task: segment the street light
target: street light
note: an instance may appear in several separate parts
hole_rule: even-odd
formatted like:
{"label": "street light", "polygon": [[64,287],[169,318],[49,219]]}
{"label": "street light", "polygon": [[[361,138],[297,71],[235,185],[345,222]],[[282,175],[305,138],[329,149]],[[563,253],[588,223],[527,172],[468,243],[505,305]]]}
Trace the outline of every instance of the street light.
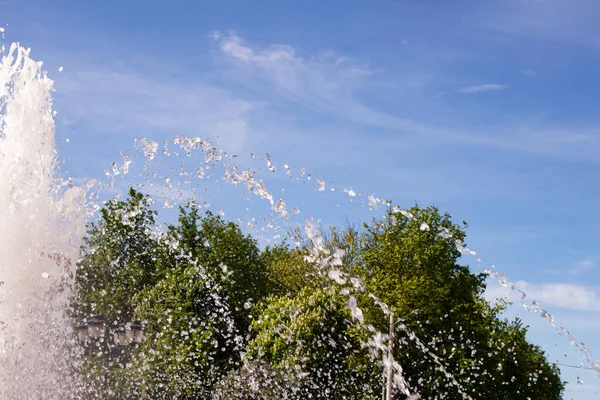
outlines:
{"label": "street light", "polygon": [[81,344],[87,344],[89,340],[99,340],[105,337],[107,323],[101,315],[95,315],[90,318],[83,321],[75,328],[77,333],[78,339]]}
{"label": "street light", "polygon": [[[75,327],[77,338],[80,344],[86,347],[92,342],[102,349],[105,357],[104,360],[105,365],[104,378],[105,391],[108,391],[108,374],[111,356],[121,354],[125,348],[135,346],[141,343],[145,337],[145,328],[139,320],[134,320],[112,330],[108,329],[108,322],[100,315],[94,315],[88,319],[84,320]],[[109,337],[112,333],[114,346],[110,344]]]}
{"label": "street light", "polygon": [[99,315],[92,316],[87,322],[87,333],[90,339],[94,340],[98,340],[103,339],[106,333],[106,329],[107,323],[103,317]]}
{"label": "street light", "polygon": [[122,327],[115,329],[113,336],[114,345],[122,348],[123,347],[127,347],[130,343],[125,332],[125,329]]}
{"label": "street light", "polygon": [[145,329],[140,320],[133,320],[125,325],[125,334],[128,341],[132,344],[140,344],[145,337]]}
{"label": "street light", "polygon": [[76,330],[78,340],[81,344],[85,344],[88,338],[87,329],[88,329],[87,324],[86,324],[82,322],[83,323],[81,323],[75,327],[75,332]]}
{"label": "street light", "polygon": [[106,320],[100,315],[95,315],[90,318],[83,321],[75,327],[79,342],[83,345],[87,344],[90,340],[103,342],[112,333],[113,337],[113,341],[116,346],[123,347],[140,344],[145,337],[145,328],[139,320],[134,320],[125,324],[124,326],[120,326],[110,332],[107,328],[108,324]]}

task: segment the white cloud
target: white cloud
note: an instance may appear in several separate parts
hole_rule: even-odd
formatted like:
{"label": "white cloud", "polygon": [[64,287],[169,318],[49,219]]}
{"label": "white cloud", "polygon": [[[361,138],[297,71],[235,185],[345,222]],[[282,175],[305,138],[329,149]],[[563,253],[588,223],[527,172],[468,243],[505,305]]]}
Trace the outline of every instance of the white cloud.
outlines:
{"label": "white cloud", "polygon": [[548,269],[544,270],[549,274],[556,275],[564,275],[575,276],[587,271],[594,269],[596,265],[596,261],[592,257],[588,257],[571,264],[569,267],[561,269]]}
{"label": "white cloud", "polygon": [[486,298],[490,300],[497,298],[505,297],[512,301],[517,302],[521,301],[521,295],[518,291],[510,289],[514,285],[527,295],[526,302],[537,301],[541,307],[550,311],[551,306],[566,310],[589,311],[600,312],[600,296],[596,288],[566,283],[546,283],[534,284],[523,281],[518,281],[513,283],[508,283],[508,287],[502,287],[495,283],[489,284],[485,294]]}
{"label": "white cloud", "polygon": [[480,21],[480,25],[502,32],[520,36],[556,42],[596,47],[600,46],[600,33],[597,22],[597,0],[541,1],[503,0],[505,1],[484,3],[483,12],[471,17]]}
{"label": "white cloud", "polygon": [[571,275],[578,275],[583,272],[589,271],[595,267],[596,263],[593,258],[586,258],[576,263],[569,269],[568,273]]}
{"label": "white cloud", "polygon": [[[289,45],[253,46],[234,33],[226,34],[215,32],[211,36],[222,62],[215,71],[187,71],[151,57],[102,64],[87,63],[76,57],[69,61],[61,58],[61,63],[68,65],[68,72],[56,76],[60,114],[74,123],[86,122],[95,131],[118,132],[134,137],[154,134],[219,137],[216,145],[238,153],[250,141],[254,142],[259,137],[264,142],[273,144],[273,136],[306,135],[307,129],[319,136],[326,136],[321,129],[298,127],[298,109],[281,110],[286,103],[308,108],[336,121],[327,123],[327,132],[338,134],[330,140],[340,146],[339,138],[347,136],[349,122],[354,133],[369,128],[384,129],[402,135],[399,141],[397,135],[392,142],[406,146],[433,146],[451,143],[456,145],[467,144],[567,157],[579,160],[598,160],[600,145],[596,127],[530,127],[526,124],[517,126],[500,126],[473,132],[456,126],[435,124],[436,110],[425,107],[417,115],[405,113],[403,105],[410,107],[414,96],[424,96],[420,87],[410,88],[401,82],[389,82],[390,87],[398,88],[398,93],[384,112],[379,108],[359,101],[356,93],[363,90],[376,92],[377,72],[365,61],[343,56],[331,51],[323,51],[317,54],[299,55],[300,51]],[[499,89],[500,84],[487,84],[462,89],[470,93]],[[369,141],[373,146],[391,140],[391,136],[369,134]],[[452,114],[442,116],[442,120],[460,121],[459,117]],[[149,64],[156,73],[152,75],[140,72]],[[414,79],[412,75],[401,78],[408,82]],[[421,99],[424,104],[432,103]]]}
{"label": "white cloud", "polygon": [[[246,61],[250,61],[253,57],[254,53],[252,49],[243,45],[241,39],[236,35],[231,35],[222,41],[221,48],[224,52],[229,54],[236,58]],[[219,40],[222,36],[218,34],[214,36],[216,40]]]}
{"label": "white cloud", "polygon": [[[368,67],[366,62],[342,56],[332,51],[324,51],[313,57],[301,57],[291,45],[272,45],[264,47],[250,47],[244,40],[234,33],[226,34],[216,33],[212,36],[222,53],[229,60],[233,70],[229,77],[244,85],[262,93],[274,91],[277,97],[289,100],[324,114],[370,125],[409,131],[413,133],[432,135],[442,134],[436,128],[407,119],[382,113],[357,101],[354,96],[355,89],[367,87],[371,83],[369,79],[375,72]],[[451,135],[451,131],[445,131],[444,134]]]}
{"label": "white cloud", "polygon": [[[389,114],[357,100],[356,91],[361,90],[372,90],[376,79],[376,71],[369,67],[368,62],[345,57],[331,51],[325,51],[313,56],[301,56],[294,47],[287,45],[254,46],[236,34],[215,32],[211,36],[220,53],[228,63],[220,71],[229,82],[234,82],[259,94],[261,100],[268,99],[275,105],[288,101],[315,111],[330,118],[338,118],[340,123],[356,123],[396,131],[403,135],[403,141],[417,139],[423,145],[430,145],[451,143],[459,145],[466,144],[551,155],[580,160],[597,161],[600,150],[600,139],[596,133],[597,127],[593,123],[589,129],[581,126],[564,128],[535,126],[524,124],[509,126],[496,125],[485,130],[475,131],[444,125],[438,125],[430,119],[437,113],[428,114],[425,108],[421,118],[403,118],[403,104],[410,104],[413,100],[400,92],[395,100],[397,112]],[[495,83],[458,88],[460,93],[471,94],[510,89],[508,85]]]}
{"label": "white cloud", "polygon": [[506,85],[498,84],[482,84],[480,85],[468,86],[460,88],[456,90],[459,93],[472,94],[495,91],[501,91],[508,90],[510,87]]}

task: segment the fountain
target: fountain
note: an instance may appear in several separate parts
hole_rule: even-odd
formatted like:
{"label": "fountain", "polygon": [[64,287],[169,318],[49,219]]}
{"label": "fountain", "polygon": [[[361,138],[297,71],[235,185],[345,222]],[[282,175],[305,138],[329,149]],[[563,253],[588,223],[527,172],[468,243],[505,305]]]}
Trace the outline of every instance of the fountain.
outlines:
{"label": "fountain", "polygon": [[[221,173],[219,186],[192,207],[211,209],[208,198],[220,196],[226,184],[243,190],[245,198],[233,202],[233,210],[257,197],[261,201],[255,208],[271,214],[262,218],[245,207],[245,218],[237,221],[267,244],[278,244],[283,236],[292,241],[310,243],[303,260],[316,268],[315,273],[329,281],[324,294],[335,296],[343,307],[321,317],[342,318],[345,329],[359,331],[360,340],[327,336],[333,349],[341,343],[352,351],[365,351],[364,357],[370,357],[374,371],[387,371],[387,388],[408,398],[418,398],[419,386],[406,381],[402,361],[393,356],[389,338],[399,334],[403,344],[418,349],[440,377],[440,399],[448,392],[451,398],[476,398],[477,393],[463,388],[463,382],[482,379],[477,365],[469,366],[465,375],[449,367],[435,351],[436,338],[422,339],[377,296],[365,292],[362,280],[341,268],[346,252],[340,248],[330,248],[322,234],[310,221],[304,224],[305,235],[287,235],[289,228],[299,223],[299,208],[287,206],[284,196],[275,197],[254,169],[237,162],[239,156],[217,149],[207,140],[178,136],[161,144],[145,139],[137,140],[135,146],[140,156],[122,152],[122,159],[106,169],[107,184],[92,183],[81,188],[61,179],[54,144],[54,124],[51,98],[52,82],[42,70],[42,64],[29,59],[29,51],[14,43],[3,55],[0,71],[0,204],[2,211],[0,223],[0,398],[8,400],[90,398],[90,388],[109,382],[98,367],[80,360],[93,358],[95,347],[87,354],[76,344],[72,321],[66,316],[87,218],[103,206],[104,189],[118,190],[124,176],[134,176],[129,185],[154,196],[148,198],[148,206],[162,204],[167,211],[190,197],[200,197],[203,188],[198,183]],[[143,321],[155,336],[149,339],[164,346],[164,354],[169,354],[168,342],[160,342],[166,334],[179,336],[181,344],[187,346],[192,338],[198,341],[214,341],[216,352],[188,353],[187,357],[209,366],[203,371],[212,386],[201,398],[235,398],[242,393],[253,398],[301,398],[305,395],[295,382],[305,378],[307,373],[293,368],[275,371],[270,368],[265,350],[256,344],[246,353],[249,335],[237,327],[236,312],[248,319],[239,326],[259,328],[250,311],[239,313],[240,309],[253,309],[252,298],[242,299],[237,307],[234,295],[224,292],[224,282],[194,257],[180,249],[161,223],[152,221],[151,232],[145,232],[178,262],[188,266],[185,277],[192,286],[200,282],[207,291],[205,309],[218,310],[205,317],[215,319],[210,326],[198,321],[206,330],[179,328],[171,308],[164,309],[165,317],[151,313],[162,305],[153,302],[151,290],[136,300],[141,305],[137,310],[105,309],[115,319],[130,319],[136,312],[156,317]],[[129,387],[138,398],[148,393],[142,371],[149,371],[151,362],[158,363],[170,374],[152,382],[162,385],[185,370],[175,368],[173,360],[161,361],[162,354],[144,347],[140,339],[140,350],[109,367],[123,369],[122,377],[115,378],[120,387]],[[387,207],[387,202],[371,195],[363,195],[350,188],[338,188],[321,178],[313,180],[303,167],[295,176],[290,167],[284,164],[285,174],[297,184],[314,185],[313,192],[337,192],[374,209]],[[398,325],[387,334],[365,320],[358,297],[370,302]],[[197,376],[181,377],[176,398],[195,398],[192,392],[206,386]],[[435,234],[466,256],[478,257],[446,228],[440,228]],[[405,210],[392,208],[389,217],[417,223],[420,231],[426,232],[433,228]],[[219,351],[232,354],[224,376],[211,364]],[[308,311],[316,304],[327,305],[329,300],[316,294],[313,300],[301,306]],[[123,214],[122,225],[139,215],[141,210],[133,208]],[[120,398],[118,392],[97,390],[95,398]],[[551,314],[531,302],[530,309],[553,321]],[[488,268],[485,272],[504,284],[504,275]],[[264,157],[268,171],[275,173],[276,166],[268,154]],[[162,289],[179,288],[182,283],[165,280]],[[281,309],[293,314],[298,305],[285,303]],[[588,362],[592,363],[584,346],[575,345]],[[319,387],[314,389],[323,397],[333,388]],[[223,277],[231,273],[223,263],[220,267]],[[132,170],[140,158],[144,161],[142,169]],[[373,391],[366,390],[364,396],[378,397]],[[289,321],[284,318],[279,322],[283,330]],[[318,371],[326,376],[337,367],[333,364],[330,371]],[[510,378],[497,384],[510,386]],[[487,356],[473,357],[475,364]],[[535,374],[532,383],[543,378]]]}
{"label": "fountain", "polygon": [[[0,351],[0,399],[34,398],[39,399],[66,399],[77,387],[77,376],[65,372],[73,368],[69,356],[70,329],[63,312],[67,299],[67,290],[78,254],[79,241],[83,234],[85,226],[84,191],[59,178],[54,142],[54,126],[50,96],[53,83],[41,69],[43,65],[29,58],[29,51],[14,43],[3,56],[0,66],[0,183],[0,207],[2,214],[0,221]],[[24,394],[25,387],[31,394]]]}

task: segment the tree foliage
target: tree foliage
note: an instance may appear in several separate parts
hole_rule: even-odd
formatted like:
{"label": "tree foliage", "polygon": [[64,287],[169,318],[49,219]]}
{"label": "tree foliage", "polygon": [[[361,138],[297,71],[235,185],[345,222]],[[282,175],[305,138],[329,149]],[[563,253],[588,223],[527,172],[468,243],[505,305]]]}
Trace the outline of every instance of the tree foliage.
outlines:
{"label": "tree foliage", "polygon": [[[394,355],[403,364],[406,380],[425,398],[435,398],[436,394],[447,391],[449,397],[462,398],[461,391],[475,398],[502,399],[533,398],[532,393],[545,393],[547,399],[560,399],[563,388],[557,369],[549,364],[540,348],[529,344],[525,338],[527,329],[518,321],[506,321],[501,316],[505,304],[491,306],[483,296],[485,286],[485,274],[473,274],[467,266],[460,264],[466,233],[464,228],[452,222],[449,214],[442,214],[434,207],[423,208],[417,206],[402,212],[392,207],[383,218],[364,225],[353,250],[360,255],[351,268],[364,279],[365,290],[361,300],[367,321],[384,332],[387,326],[387,317],[373,300],[373,296],[391,307],[401,322],[400,339]],[[454,387],[454,383],[460,384],[461,390]]]}
{"label": "tree foliage", "polygon": [[[146,326],[147,338],[142,344],[108,366],[116,399],[138,398],[142,393],[152,399],[208,399],[215,398],[250,399],[371,399],[380,397],[388,323],[387,306],[398,320],[393,353],[411,390],[426,398],[523,399],[531,398],[560,399],[563,387],[557,367],[549,364],[543,351],[526,340],[527,328],[518,320],[509,321],[501,317],[506,304],[491,305],[484,299],[485,275],[472,273],[461,261],[466,225],[460,226],[433,207],[416,207],[401,212],[394,208],[359,229],[331,230],[318,237],[300,237],[301,246],[289,246],[284,242],[261,250],[254,238],[243,233],[238,226],[208,212],[203,214],[193,203],[180,209],[178,221],[161,230],[156,228],[156,212],[151,209],[149,199],[132,189],[127,200],[110,200],[102,210],[98,221],[90,224],[77,271],[72,316],[75,322],[99,312],[114,326],[138,317]],[[85,373],[92,379],[103,375],[98,357],[90,353]],[[316,247],[324,256],[314,257]]]}
{"label": "tree foliage", "polygon": [[293,389],[303,398],[336,399],[364,399],[373,397],[380,381],[379,365],[361,345],[361,327],[353,325],[345,297],[322,290],[305,289],[292,296],[270,297],[256,312],[260,316],[251,324],[256,335],[247,348],[247,356],[250,361],[266,362],[276,370],[294,377],[295,385]]}
{"label": "tree foliage", "polygon": [[158,247],[156,239],[152,232],[155,224],[156,212],[150,208],[149,198],[131,188],[127,200],[112,199],[101,209],[99,221],[88,224],[88,233],[84,240],[81,257],[77,265],[77,272],[75,282],[73,306],[73,319],[80,320],[95,314],[101,314],[110,321],[125,323],[133,318],[135,307],[132,301],[133,296],[147,286],[153,284],[157,277],[157,254]]}

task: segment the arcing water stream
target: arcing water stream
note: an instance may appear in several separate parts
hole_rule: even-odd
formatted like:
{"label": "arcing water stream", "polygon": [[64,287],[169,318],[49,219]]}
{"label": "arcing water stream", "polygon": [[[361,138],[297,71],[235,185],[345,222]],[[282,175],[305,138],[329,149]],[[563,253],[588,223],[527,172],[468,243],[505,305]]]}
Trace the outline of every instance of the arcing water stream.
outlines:
{"label": "arcing water stream", "polygon": [[[79,188],[61,179],[56,153],[51,92],[54,84],[42,70],[42,64],[29,59],[29,51],[17,45],[13,45],[4,53],[0,68],[0,231],[0,400],[77,398],[81,386],[78,375],[74,372],[78,359],[76,346],[72,346],[72,330],[64,314],[74,270],[87,216],[99,208],[100,190],[115,185],[115,179],[127,174],[146,179],[138,186],[147,192],[160,186],[157,197],[163,196],[167,208],[188,197],[198,193],[200,180],[222,173],[221,181],[243,187],[250,196],[258,196],[275,215],[264,219],[266,225],[257,229],[258,222],[250,215],[241,223],[263,233],[266,227],[280,234],[290,218],[298,214],[299,209],[287,206],[283,196],[276,199],[252,170],[240,167],[236,162],[237,156],[217,149],[204,140],[179,136],[162,145],[146,139],[137,140],[136,146],[141,152],[144,166],[136,172],[132,170],[138,158],[122,151],[122,161],[116,162],[106,171],[108,184]],[[337,269],[343,253],[327,251],[319,234],[309,222],[305,228],[314,246],[311,261],[320,265],[324,272],[347,298],[356,323],[362,323],[362,313],[353,296],[353,290],[360,290],[360,282],[349,276],[345,276]],[[448,385],[456,388],[463,398],[471,398],[461,388],[460,382],[445,371],[440,359],[405,326],[401,326],[448,378]],[[316,191],[335,190],[353,198],[362,199],[368,207],[376,208],[387,203],[372,196],[364,196],[351,189],[337,189],[316,178]],[[402,367],[397,360],[387,359],[386,363],[393,368],[396,388],[407,395],[418,393],[418,388],[409,388],[402,376]],[[387,353],[387,336],[368,326],[374,337],[365,344],[380,356]],[[556,328],[561,333],[567,333],[570,341],[593,368],[600,372],[600,365],[591,359],[586,348],[575,341],[570,332],[563,328]],[[290,167],[284,165],[286,175],[297,182],[312,185],[311,177],[302,168],[295,177]],[[552,316],[533,301],[525,305],[555,324]],[[501,284],[506,284],[505,276],[491,268],[484,270]],[[455,246],[465,255],[477,256],[458,241]],[[275,173],[275,166],[267,153],[265,159],[269,170]],[[180,164],[173,167],[164,167],[174,159]],[[385,304],[379,304],[386,313]],[[440,231],[441,237],[449,233]],[[409,217],[404,210],[396,209]]]}

